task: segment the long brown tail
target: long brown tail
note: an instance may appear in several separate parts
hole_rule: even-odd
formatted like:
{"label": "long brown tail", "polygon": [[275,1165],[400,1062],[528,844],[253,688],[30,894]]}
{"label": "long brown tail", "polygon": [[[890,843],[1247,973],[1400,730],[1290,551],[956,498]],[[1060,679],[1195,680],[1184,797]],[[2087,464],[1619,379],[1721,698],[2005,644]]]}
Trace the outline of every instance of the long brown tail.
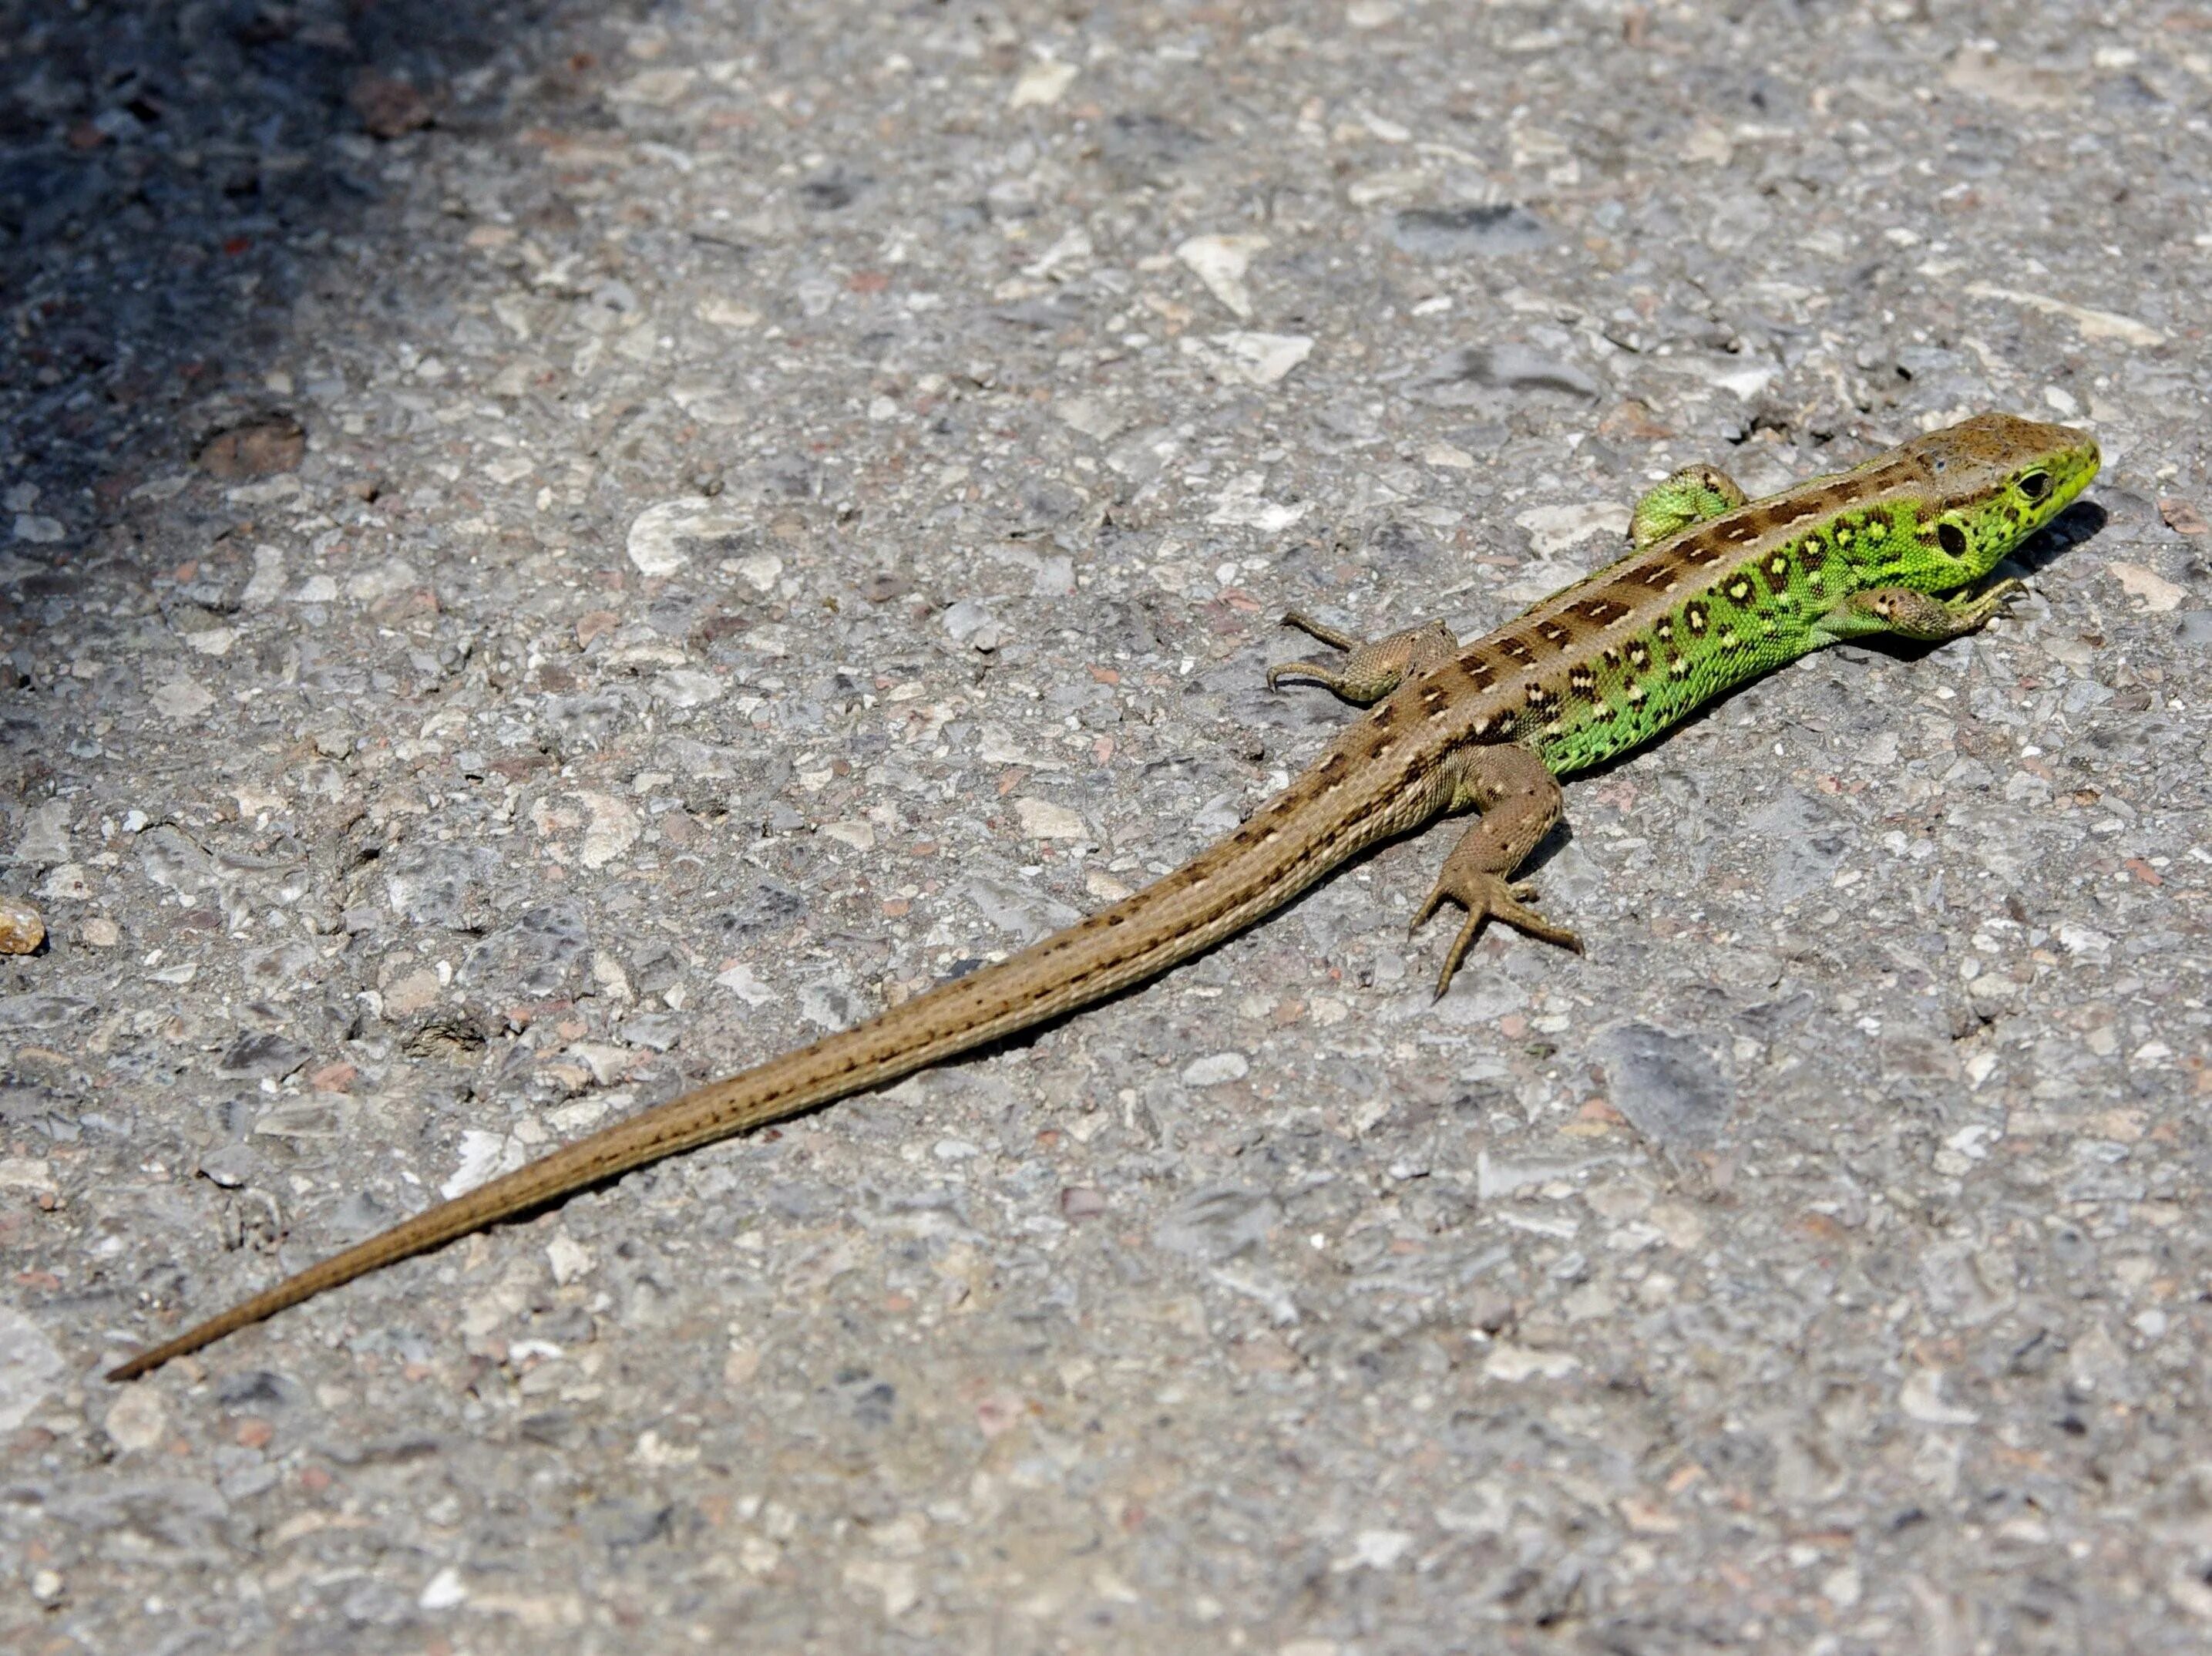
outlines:
{"label": "long brown tail", "polygon": [[409,1219],[121,1363],[106,1378],[127,1380],[362,1275],[554,1202],[652,1161],[870,1089],[1101,1000],[1204,951],[1288,901],[1366,846],[1432,816],[1449,795],[1430,787],[1382,796],[1349,788],[1317,810],[1316,799],[1336,790],[1325,762],[1267,807],[1265,832],[1249,825],[1158,883],[1000,963],[935,989],[857,1026],[644,1111]]}
{"label": "long brown tail", "polygon": [[440,1204],[325,1259],[162,1343],[137,1355],[108,1373],[110,1380],[127,1380],[356,1277],[544,1205],[649,1162],[895,1079],[917,1065],[841,1062],[836,1048],[875,1031],[871,1024],[684,1095]]}

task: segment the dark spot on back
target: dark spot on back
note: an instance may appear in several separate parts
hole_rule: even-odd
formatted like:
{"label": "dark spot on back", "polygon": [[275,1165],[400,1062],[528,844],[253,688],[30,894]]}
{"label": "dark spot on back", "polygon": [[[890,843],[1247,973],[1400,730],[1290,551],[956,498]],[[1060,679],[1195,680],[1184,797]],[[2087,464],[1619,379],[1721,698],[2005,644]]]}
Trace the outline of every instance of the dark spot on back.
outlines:
{"label": "dark spot on back", "polygon": [[1508,634],[1493,640],[1495,648],[1522,666],[1532,666],[1537,659],[1537,654],[1528,641],[1519,635]]}

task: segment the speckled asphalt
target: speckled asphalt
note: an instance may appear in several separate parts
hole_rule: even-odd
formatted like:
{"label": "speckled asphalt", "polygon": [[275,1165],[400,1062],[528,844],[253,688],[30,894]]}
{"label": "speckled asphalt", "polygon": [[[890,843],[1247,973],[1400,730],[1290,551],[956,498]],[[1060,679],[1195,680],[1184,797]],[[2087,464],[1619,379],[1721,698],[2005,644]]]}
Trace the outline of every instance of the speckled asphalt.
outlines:
{"label": "speckled asphalt", "polygon": [[[2212,1142],[2206,1131],[2212,507],[2212,12],[2184,5],[1170,4],[0,4],[1,892],[43,916],[45,948],[0,962],[0,1645],[27,1653],[625,1651],[1438,1653],[2197,1651],[2212,1642]],[[352,1286],[129,1388],[98,1378],[125,1352],[495,1169],[989,959],[1175,864],[1281,784],[1345,716],[1324,695],[1263,691],[1289,606],[1370,633],[1437,614],[1474,631],[1610,554],[1645,481],[1697,459],[1765,491],[1988,406],[2088,425],[2108,457],[2100,484],[2018,561],[2034,596],[1981,636],[1933,650],[1840,649],[1795,666],[1570,794],[1539,880],[1589,957],[1492,936],[1441,1004],[1427,994],[1444,928],[1406,935],[1443,844],[1395,846],[1203,962],[1010,1050],[685,1159]]]}

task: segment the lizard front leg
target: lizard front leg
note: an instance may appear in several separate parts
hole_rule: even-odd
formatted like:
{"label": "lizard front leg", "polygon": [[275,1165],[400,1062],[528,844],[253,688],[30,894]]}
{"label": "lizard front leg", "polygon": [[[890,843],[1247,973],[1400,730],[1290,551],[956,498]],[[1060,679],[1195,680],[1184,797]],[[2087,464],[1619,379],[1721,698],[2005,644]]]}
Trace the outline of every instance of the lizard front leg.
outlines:
{"label": "lizard front leg", "polygon": [[1978,595],[1940,599],[1901,587],[1879,587],[1850,595],[1821,618],[1819,630],[1831,640],[1838,641],[1882,633],[1918,642],[1940,642],[1978,630],[2027,590],[2019,581],[2008,578],[1998,581]]}
{"label": "lizard front leg", "polygon": [[1722,515],[1747,503],[1747,494],[1729,475],[1708,465],[1694,465],[1684,467],[1645,492],[1638,500],[1632,516],[1631,536],[1635,551],[1640,552],[1685,528]]}
{"label": "lizard front leg", "polygon": [[1547,921],[1525,904],[1535,896],[1528,884],[1508,878],[1559,819],[1564,802],[1557,781],[1534,752],[1513,743],[1473,747],[1455,764],[1455,806],[1473,806],[1481,813],[1448,857],[1433,889],[1412,923],[1416,931],[1448,899],[1463,906],[1467,917],[1446,954],[1436,991],[1440,999],[1487,919],[1498,919],[1531,936],[1580,953],[1582,943],[1572,931]]}
{"label": "lizard front leg", "polygon": [[1353,705],[1368,706],[1390,695],[1407,677],[1455,654],[1459,644],[1449,628],[1440,620],[1397,632],[1372,642],[1364,642],[1294,611],[1283,617],[1282,624],[1301,630],[1347,655],[1340,669],[1302,660],[1271,666],[1266,673],[1268,688],[1275,691],[1286,678],[1316,682]]}

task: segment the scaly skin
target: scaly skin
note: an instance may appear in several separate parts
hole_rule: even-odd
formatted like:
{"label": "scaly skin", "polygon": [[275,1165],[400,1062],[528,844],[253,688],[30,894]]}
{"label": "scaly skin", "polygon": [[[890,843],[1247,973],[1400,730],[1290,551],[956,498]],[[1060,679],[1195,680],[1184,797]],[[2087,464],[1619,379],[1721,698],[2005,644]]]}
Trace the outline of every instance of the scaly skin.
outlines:
{"label": "scaly skin", "polygon": [[2012,581],[1953,600],[2077,496],[2100,465],[2096,444],[2082,432],[1991,414],[1924,436],[1854,469],[1747,504],[1736,484],[1709,467],[1690,467],[1646,494],[1633,518],[1633,551],[1481,639],[1462,645],[1435,622],[1365,646],[1300,617],[1289,621],[1349,654],[1340,668],[1294,661],[1268,677],[1311,679],[1373,709],[1238,831],[1150,887],[999,964],[945,984],[859,1026],[609,1127],[344,1251],[117,1367],[109,1378],[125,1380],[368,1271],[552,1203],[643,1164],[866,1090],[1089,1005],[1203,952],[1284,904],[1368,847],[1458,810],[1481,813],[1447,860],[1416,926],[1449,900],[1467,911],[1439,977],[1439,995],[1486,919],[1577,950],[1574,934],[1534,913],[1510,875],[1560,817],[1559,777],[1644,742],[1729,687],[1830,642],[1878,632],[1935,641],[1976,630],[2019,588]]}

